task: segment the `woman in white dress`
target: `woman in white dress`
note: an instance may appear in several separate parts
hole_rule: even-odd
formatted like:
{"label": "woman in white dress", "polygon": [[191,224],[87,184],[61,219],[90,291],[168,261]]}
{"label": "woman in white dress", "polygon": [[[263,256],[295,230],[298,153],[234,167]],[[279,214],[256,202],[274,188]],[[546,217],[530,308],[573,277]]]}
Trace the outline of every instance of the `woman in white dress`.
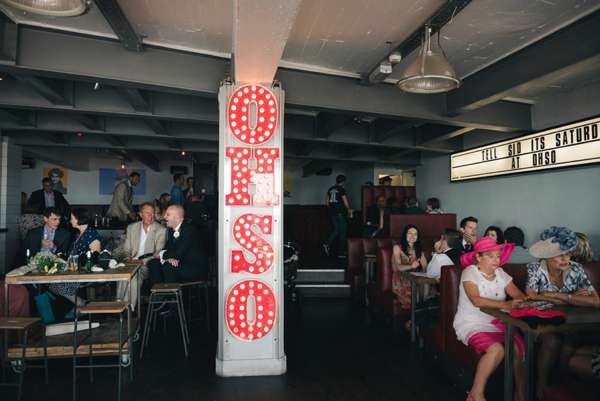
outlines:
{"label": "woman in white dress", "polygon": [[[504,357],[504,325],[486,313],[481,312],[480,307],[487,307],[511,310],[525,300],[525,295],[516,287],[511,278],[500,266],[508,260],[514,248],[514,244],[496,244],[493,238],[483,237],[474,243],[474,251],[466,253],[461,256],[461,265],[466,266],[461,275],[458,309],[453,325],[459,340],[465,344],[474,347],[477,353],[483,354],[478,364],[472,389],[468,393],[467,401],[485,401],[484,391],[489,376],[493,373]],[[523,339],[515,332],[515,348],[514,368],[516,389],[515,394],[515,400],[524,401]],[[514,298],[510,301],[506,301],[507,294]],[[517,351],[522,358],[516,356]]]}

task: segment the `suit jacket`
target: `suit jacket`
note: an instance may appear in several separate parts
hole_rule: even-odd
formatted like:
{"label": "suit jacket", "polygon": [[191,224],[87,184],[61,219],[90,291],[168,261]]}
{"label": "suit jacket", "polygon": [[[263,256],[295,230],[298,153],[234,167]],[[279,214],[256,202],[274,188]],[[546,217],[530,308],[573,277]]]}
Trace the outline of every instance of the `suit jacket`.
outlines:
{"label": "suit jacket", "polygon": [[178,260],[180,264],[183,263],[190,265],[200,271],[206,270],[207,262],[203,244],[201,241],[196,229],[188,223],[184,221],[180,227],[180,233],[178,238],[174,239],[173,235],[174,230],[169,227],[165,251],[162,256],[164,260],[172,258]]}
{"label": "suit jacket", "polygon": [[128,212],[132,211],[133,193],[131,186],[127,180],[117,185],[115,189],[113,198],[110,206],[107,213],[108,217],[118,217],[120,221],[126,221]]}
{"label": "suit jacket", "polygon": [[[61,209],[61,216],[70,217],[70,206],[60,191],[55,190],[53,191],[54,197],[55,206]],[[34,204],[38,205],[40,215],[46,208],[44,190],[40,189],[32,193],[30,198],[28,202]]]}
{"label": "suit jacket", "polygon": [[[15,267],[23,266],[26,262],[26,250],[30,249],[30,257],[32,258],[37,254],[41,247],[41,243],[43,239],[43,231],[45,228],[45,224],[44,226],[29,230],[15,258]],[[54,241],[55,246],[57,247],[56,254],[61,253],[66,255],[69,250],[70,240],[70,232],[59,227],[55,232]]]}
{"label": "suit jacket", "polygon": [[368,206],[367,213],[367,222],[370,222],[372,226],[373,225],[379,226],[380,220],[380,212],[379,207],[375,204]]}
{"label": "suit jacket", "polygon": [[[154,221],[149,227],[144,249],[144,254],[150,253],[154,253],[165,248],[167,233],[166,227]],[[129,225],[127,229],[127,235],[122,255],[123,259],[131,258],[137,254],[139,248],[141,236],[141,229],[143,222],[139,221]]]}

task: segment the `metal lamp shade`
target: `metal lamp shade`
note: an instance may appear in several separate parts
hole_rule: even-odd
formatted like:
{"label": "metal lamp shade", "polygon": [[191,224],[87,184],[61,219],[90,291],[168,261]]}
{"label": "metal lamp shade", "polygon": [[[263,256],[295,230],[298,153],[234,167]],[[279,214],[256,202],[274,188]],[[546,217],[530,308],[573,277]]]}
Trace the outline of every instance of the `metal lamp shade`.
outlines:
{"label": "metal lamp shade", "polygon": [[89,10],[89,0],[0,0],[1,2],[16,8],[32,13],[57,17],[68,17],[81,15]]}
{"label": "metal lamp shade", "polygon": [[452,67],[446,58],[438,42],[441,53],[434,53],[430,50],[431,46],[431,39],[427,31],[426,39],[422,44],[418,55],[408,67],[405,71],[401,79],[395,84],[398,88],[410,93],[434,93],[445,92],[459,87],[461,82],[457,77]]}

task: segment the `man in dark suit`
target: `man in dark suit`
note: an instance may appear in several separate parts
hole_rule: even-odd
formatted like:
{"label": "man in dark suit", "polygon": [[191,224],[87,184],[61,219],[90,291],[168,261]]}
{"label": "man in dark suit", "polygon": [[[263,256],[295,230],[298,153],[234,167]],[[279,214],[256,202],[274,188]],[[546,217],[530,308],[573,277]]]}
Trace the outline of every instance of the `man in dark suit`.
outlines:
{"label": "man in dark suit", "polygon": [[386,199],[384,195],[379,195],[376,199],[376,204],[370,205],[367,210],[367,222],[363,228],[362,237],[365,238],[370,238],[374,232],[380,229],[380,220],[381,212],[385,210],[386,204]]}
{"label": "man in dark suit", "polygon": [[191,224],[196,227],[205,220],[202,216],[206,213],[207,209],[206,205],[203,203],[204,197],[196,195],[192,195],[184,206],[185,216],[186,220],[191,220]]}
{"label": "man in dark suit", "polygon": [[42,180],[43,188],[32,193],[28,203],[30,203],[38,205],[38,210],[43,213],[46,208],[53,207],[58,208],[59,216],[64,219],[61,225],[65,226],[70,217],[70,206],[61,192],[53,189],[53,183],[51,178],[46,177]]}
{"label": "man in dark suit", "polygon": [[152,259],[148,264],[151,283],[172,283],[199,280],[205,279],[208,272],[206,259],[204,248],[195,228],[184,221],[184,211],[182,206],[178,205],[171,205],[167,210],[165,217],[167,221],[168,232],[167,237],[167,242],[164,250],[155,252],[155,256],[159,259]]}
{"label": "man in dark suit", "polygon": [[45,224],[44,226],[29,230],[15,258],[15,268],[26,264],[26,254],[28,249],[30,252],[31,259],[39,252],[52,252],[56,254],[61,253],[65,254],[69,251],[70,237],[70,233],[66,230],[59,227],[61,219],[60,210],[56,207],[49,207],[44,210],[43,217]]}

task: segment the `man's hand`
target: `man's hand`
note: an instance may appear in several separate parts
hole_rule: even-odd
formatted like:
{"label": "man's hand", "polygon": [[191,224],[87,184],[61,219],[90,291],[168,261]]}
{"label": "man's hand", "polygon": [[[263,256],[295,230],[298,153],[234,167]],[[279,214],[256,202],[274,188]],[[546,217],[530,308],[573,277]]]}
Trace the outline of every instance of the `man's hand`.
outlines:
{"label": "man's hand", "polygon": [[154,255],[154,257],[160,259],[160,252],[162,251],[156,251]]}
{"label": "man's hand", "polygon": [[441,241],[437,241],[434,245],[434,253],[439,254],[441,254],[442,253],[441,248]]}
{"label": "man's hand", "polygon": [[46,248],[53,250],[55,246],[52,240],[42,240],[42,245],[45,249]]}
{"label": "man's hand", "polygon": [[126,215],[128,215],[130,219],[135,221],[136,220],[136,216],[135,213],[131,212],[127,212],[129,213]]}
{"label": "man's hand", "polygon": [[463,233],[463,239],[468,243],[473,244],[476,242],[477,238],[478,237],[465,233]]}
{"label": "man's hand", "polygon": [[172,266],[177,267],[179,262],[178,260],[171,258],[169,259],[167,259],[166,262],[171,264]]}

